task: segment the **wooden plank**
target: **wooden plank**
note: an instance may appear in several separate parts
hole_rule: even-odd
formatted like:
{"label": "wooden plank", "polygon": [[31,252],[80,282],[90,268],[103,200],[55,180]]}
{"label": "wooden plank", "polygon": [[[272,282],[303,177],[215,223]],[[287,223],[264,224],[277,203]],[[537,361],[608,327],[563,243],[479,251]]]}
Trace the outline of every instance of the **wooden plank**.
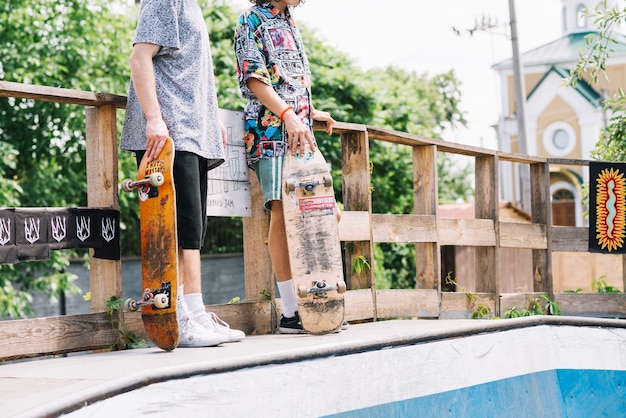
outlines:
{"label": "wooden plank", "polygon": [[[499,197],[498,174],[498,159],[494,156],[476,157],[475,170],[475,217],[478,219],[488,219],[494,222],[494,231],[495,241],[493,246],[486,246],[476,247],[475,251],[476,263],[475,267],[476,275],[476,291],[481,292],[499,294],[499,282],[498,277],[499,269]],[[499,299],[495,299],[495,303],[496,307],[493,311],[498,311]]]}
{"label": "wooden plank", "polygon": [[355,321],[366,321],[374,319],[375,317],[374,295],[371,289],[361,289],[357,290],[349,290],[344,294],[345,312],[345,320],[350,322]]}
{"label": "wooden plank", "polygon": [[441,306],[440,319],[472,319],[472,316],[477,309],[484,306],[489,308],[492,316],[497,316],[496,305],[496,295],[491,293],[475,293],[453,292],[441,292]]}
{"label": "wooden plank", "polygon": [[374,242],[397,243],[437,242],[437,237],[436,224],[434,215],[405,215],[383,214],[372,214],[372,230]]}
{"label": "wooden plank", "polygon": [[[118,188],[118,156],[116,118],[116,108],[112,105],[86,109],[86,144],[87,200],[89,207],[113,208],[119,211]],[[122,298],[122,284],[121,261],[100,259],[93,257],[93,248],[90,252],[90,276],[91,308],[92,312],[103,311],[106,300],[113,296]]]}
{"label": "wooden plank", "polygon": [[[438,199],[437,146],[431,145],[429,146],[414,146],[412,154],[413,170],[413,196],[414,214],[433,217],[437,228],[438,210]],[[415,244],[416,281],[418,289],[441,289],[440,277],[441,261],[439,241],[435,240]]]}
{"label": "wooden plank", "polygon": [[519,248],[542,249],[547,249],[546,227],[544,225],[534,224],[528,224],[508,222],[499,222],[499,229],[500,238],[499,242],[501,248]]}
{"label": "wooden plank", "polygon": [[271,263],[267,244],[268,240],[269,224],[269,212],[264,209],[262,194],[256,173],[250,172],[251,206],[251,216],[242,218],[243,223],[244,261],[245,289],[246,299],[254,299],[259,297],[261,292],[268,292],[271,296],[271,300],[275,301],[275,290],[273,269]]}
{"label": "wooden plank", "polygon": [[533,164],[565,165],[574,166],[589,166],[589,160],[562,158],[548,158],[521,154],[517,153],[506,152],[498,151],[498,156],[499,160],[504,161],[513,162],[532,165]]}
{"label": "wooden plank", "polygon": [[379,318],[425,318],[423,317],[436,318],[439,314],[439,299],[436,289],[419,289],[415,290],[409,289],[387,289],[385,290],[376,290],[377,312]]}
{"label": "wooden plank", "polygon": [[504,161],[524,164],[541,163],[545,163],[547,158],[542,157],[532,156],[518,153],[506,152],[499,151],[497,154],[500,161]]}
{"label": "wooden plank", "polygon": [[495,155],[496,151],[494,150],[453,143],[439,139],[429,138],[417,135],[378,127],[368,126],[367,129],[370,138],[387,142],[415,147],[424,146],[436,146],[439,151],[453,153],[461,155],[476,156]]}
{"label": "wooden plank", "polygon": [[505,312],[514,308],[520,311],[523,309],[529,309],[529,299],[535,299],[541,297],[541,295],[545,295],[545,293],[538,293],[531,292],[527,293],[520,293],[500,294],[500,311],[499,316],[503,319]]}
{"label": "wooden plank", "polygon": [[[3,337],[0,341],[0,361],[49,355],[95,350],[109,350],[119,343],[120,332],[131,332],[149,342],[141,317],[141,312],[124,312],[124,321],[121,328],[116,320],[112,321],[109,316],[102,312],[91,314],[63,316],[29,319],[0,321],[0,333]],[[207,310],[215,313],[234,329],[242,330],[248,335],[260,335],[273,333],[275,329],[272,325],[272,318],[277,315],[270,302],[266,300],[207,306]]]}
{"label": "wooden plank", "polygon": [[[541,225],[552,226],[551,211],[550,174],[549,169],[549,165],[547,164],[534,164],[530,166],[531,196],[531,203],[532,223]],[[552,247],[552,227],[546,227],[546,235],[547,249],[533,249],[533,274],[534,292],[541,292],[546,293],[552,298],[554,294],[552,275]]]}
{"label": "wooden plank", "polygon": [[117,321],[113,321],[104,313],[91,314],[4,321],[0,321],[0,333],[3,337],[0,341],[0,360],[6,360],[83,351],[108,349],[118,342],[118,336]]}
{"label": "wooden plank", "polygon": [[207,311],[213,312],[221,319],[230,325],[231,328],[240,330],[249,335],[262,335],[274,333],[276,329],[275,320],[276,322],[277,312],[272,303],[267,299],[262,301],[245,301],[233,304],[229,304],[209,305],[206,307]]}
{"label": "wooden plank", "polygon": [[[368,217],[371,216],[370,170],[369,149],[369,141],[367,132],[346,132],[341,134],[342,146],[342,184],[344,211],[361,211],[366,212]],[[345,275],[348,289],[356,289],[371,288],[374,284],[374,258],[371,234],[371,223],[369,223],[369,239],[351,242],[346,246],[345,257],[346,270]],[[359,273],[352,271],[353,261],[363,256],[371,267]]]}
{"label": "wooden plank", "polygon": [[[338,134],[349,132],[367,132],[367,125],[345,122],[336,122],[333,126],[333,133]],[[318,121],[313,121],[313,129],[316,131],[326,131],[326,124]]]}
{"label": "wooden plank", "polygon": [[495,224],[493,220],[487,219],[438,219],[438,226],[439,245],[477,246],[496,246]]}
{"label": "wooden plank", "polygon": [[19,83],[14,82],[0,81],[0,97],[10,97],[30,99],[51,102],[89,106],[93,106],[112,105],[118,108],[125,108],[126,104],[126,97],[122,96],[104,93],[95,93],[77,90]]}
{"label": "wooden plank", "polygon": [[550,228],[551,242],[551,247],[552,251],[577,252],[589,252],[589,231],[588,227],[575,227],[553,226]]}
{"label": "wooden plank", "polygon": [[554,300],[562,311],[562,315],[583,316],[609,318],[626,318],[626,293],[616,294],[578,293],[555,293]]}
{"label": "wooden plank", "polygon": [[338,225],[340,240],[343,241],[369,241],[371,238],[371,232],[372,226],[370,223],[370,216],[368,212],[364,211],[342,211],[341,220]]}
{"label": "wooden plank", "polygon": [[144,327],[141,315],[141,311],[137,311],[135,312],[124,312],[124,322],[122,332],[130,333],[131,332],[136,336],[142,339],[147,342],[150,340]]}
{"label": "wooden plank", "polygon": [[551,165],[560,165],[581,166],[589,166],[589,160],[574,159],[564,158],[548,158],[547,157],[546,162]]}

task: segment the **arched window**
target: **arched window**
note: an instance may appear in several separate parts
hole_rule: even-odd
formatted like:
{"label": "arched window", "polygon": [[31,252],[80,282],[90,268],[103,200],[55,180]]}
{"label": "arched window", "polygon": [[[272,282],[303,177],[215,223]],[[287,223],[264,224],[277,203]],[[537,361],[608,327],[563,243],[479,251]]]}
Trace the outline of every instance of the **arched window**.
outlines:
{"label": "arched window", "polygon": [[560,189],[552,194],[552,224],[560,226],[576,226],[576,220],[575,197],[571,191],[564,189]]}
{"label": "arched window", "polygon": [[587,23],[586,8],[584,4],[579,4],[577,7],[576,12],[577,24],[576,22],[577,28],[585,28],[587,25]]}
{"label": "arched window", "polygon": [[563,189],[558,189],[552,196],[554,201],[574,200],[575,198],[574,194],[569,190]]}

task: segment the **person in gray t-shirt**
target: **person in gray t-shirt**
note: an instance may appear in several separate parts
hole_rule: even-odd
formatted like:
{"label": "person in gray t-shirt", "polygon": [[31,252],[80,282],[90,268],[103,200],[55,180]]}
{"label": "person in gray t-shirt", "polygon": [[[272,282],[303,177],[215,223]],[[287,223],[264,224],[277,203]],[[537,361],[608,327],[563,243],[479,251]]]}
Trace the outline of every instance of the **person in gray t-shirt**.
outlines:
{"label": "person in gray t-shirt", "polygon": [[154,159],[162,149],[166,138],[171,137],[175,143],[174,182],[184,178],[184,182],[176,185],[180,283],[177,300],[180,335],[179,346],[211,346],[244,339],[245,333],[232,329],[214,314],[206,312],[202,296],[200,252],[206,228],[207,171],[224,163],[227,132],[219,120],[217,98],[208,33],[201,9],[196,0],[142,0],[131,59],[131,78],[120,148],[135,152],[138,163],[143,157]]}

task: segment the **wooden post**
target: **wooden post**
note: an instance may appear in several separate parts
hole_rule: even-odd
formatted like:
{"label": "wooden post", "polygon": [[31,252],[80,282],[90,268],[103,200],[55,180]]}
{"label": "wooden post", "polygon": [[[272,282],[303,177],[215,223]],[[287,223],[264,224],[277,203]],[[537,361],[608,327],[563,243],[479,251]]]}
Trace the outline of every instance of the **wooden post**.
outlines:
{"label": "wooden post", "polygon": [[[413,146],[413,178],[414,212],[418,215],[430,215],[435,217],[435,224],[438,229],[438,184],[437,161],[437,148],[434,144],[430,146]],[[415,243],[416,256],[416,283],[417,289],[436,289],[440,300],[441,296],[440,251],[439,242]]]}
{"label": "wooden post", "polygon": [[254,171],[250,170],[251,206],[251,217],[243,217],[244,259],[245,291],[247,299],[255,299],[259,298],[262,291],[267,291],[271,296],[272,303],[275,298],[274,276],[268,250],[269,212],[264,209],[262,193],[258,179]]}
{"label": "wooden post", "polygon": [[243,217],[243,240],[244,250],[243,254],[244,262],[244,281],[246,300],[259,300],[263,294],[270,294],[270,310],[255,311],[256,315],[264,316],[266,312],[270,313],[269,318],[259,319],[263,323],[260,333],[270,333],[277,328],[277,316],[274,307],[276,307],[276,298],[274,274],[269,255],[268,244],[269,222],[270,213],[264,209],[262,192],[258,179],[254,171],[249,170],[251,197],[251,217]]}
{"label": "wooden post", "polygon": [[[119,209],[118,190],[118,151],[116,121],[116,105],[105,105],[86,109],[86,145],[87,199],[89,207]],[[122,298],[122,277],[120,260],[106,260],[93,257],[93,250],[90,250],[90,272],[91,308],[92,312],[104,312],[105,301],[112,296]]]}
{"label": "wooden post", "polygon": [[543,292],[548,294],[551,299],[554,299],[554,294],[552,272],[552,237],[551,233],[552,227],[551,212],[550,176],[548,163],[533,163],[530,167],[532,223],[545,225],[546,235],[547,249],[535,249],[532,251],[534,292]]}
{"label": "wooden post", "polygon": [[476,247],[476,292],[495,294],[495,314],[499,313],[499,240],[499,208],[498,161],[497,156],[484,156],[476,157],[475,170],[475,219],[490,219],[494,222],[495,246],[484,246]]}
{"label": "wooden post", "polygon": [[[367,131],[352,131],[341,133],[342,147],[342,183],[344,210],[349,211],[364,211],[368,213],[369,219],[369,241],[354,241],[346,244],[345,257],[346,269],[345,276],[348,289],[360,289],[371,288],[374,308],[373,316],[376,320],[375,285],[373,273],[374,267],[374,257],[371,224],[371,216],[372,208],[370,188],[370,175],[369,142]],[[359,275],[352,271],[353,261],[359,257],[364,257],[370,265],[370,269],[364,269]]]}

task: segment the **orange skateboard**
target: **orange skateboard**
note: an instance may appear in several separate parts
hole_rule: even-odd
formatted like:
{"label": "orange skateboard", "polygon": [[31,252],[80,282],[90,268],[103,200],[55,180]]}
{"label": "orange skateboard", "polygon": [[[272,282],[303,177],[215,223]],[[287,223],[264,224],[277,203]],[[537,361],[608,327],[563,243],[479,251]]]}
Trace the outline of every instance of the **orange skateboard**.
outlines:
{"label": "orange skateboard", "polygon": [[139,165],[137,182],[127,179],[122,182],[122,189],[127,192],[137,189],[139,198],[142,266],[142,282],[143,294],[141,300],[129,299],[125,300],[125,308],[129,311],[135,311],[141,308],[143,324],[149,337],[156,346],[168,351],[177,347],[179,340],[179,334],[176,310],[176,298],[178,273],[176,209],[175,190],[172,176],[174,153],[173,141],[168,139],[162,151],[155,160],[149,161],[144,157]]}
{"label": "orange skateboard", "polygon": [[304,154],[293,156],[289,151],[285,155],[283,169],[283,208],[292,276],[297,293],[298,311],[305,331],[312,334],[324,334],[338,331],[344,321],[344,300],[343,293],[347,290],[343,277],[343,267],[336,214],[336,203],[328,164],[319,150],[313,151],[306,149]]}

